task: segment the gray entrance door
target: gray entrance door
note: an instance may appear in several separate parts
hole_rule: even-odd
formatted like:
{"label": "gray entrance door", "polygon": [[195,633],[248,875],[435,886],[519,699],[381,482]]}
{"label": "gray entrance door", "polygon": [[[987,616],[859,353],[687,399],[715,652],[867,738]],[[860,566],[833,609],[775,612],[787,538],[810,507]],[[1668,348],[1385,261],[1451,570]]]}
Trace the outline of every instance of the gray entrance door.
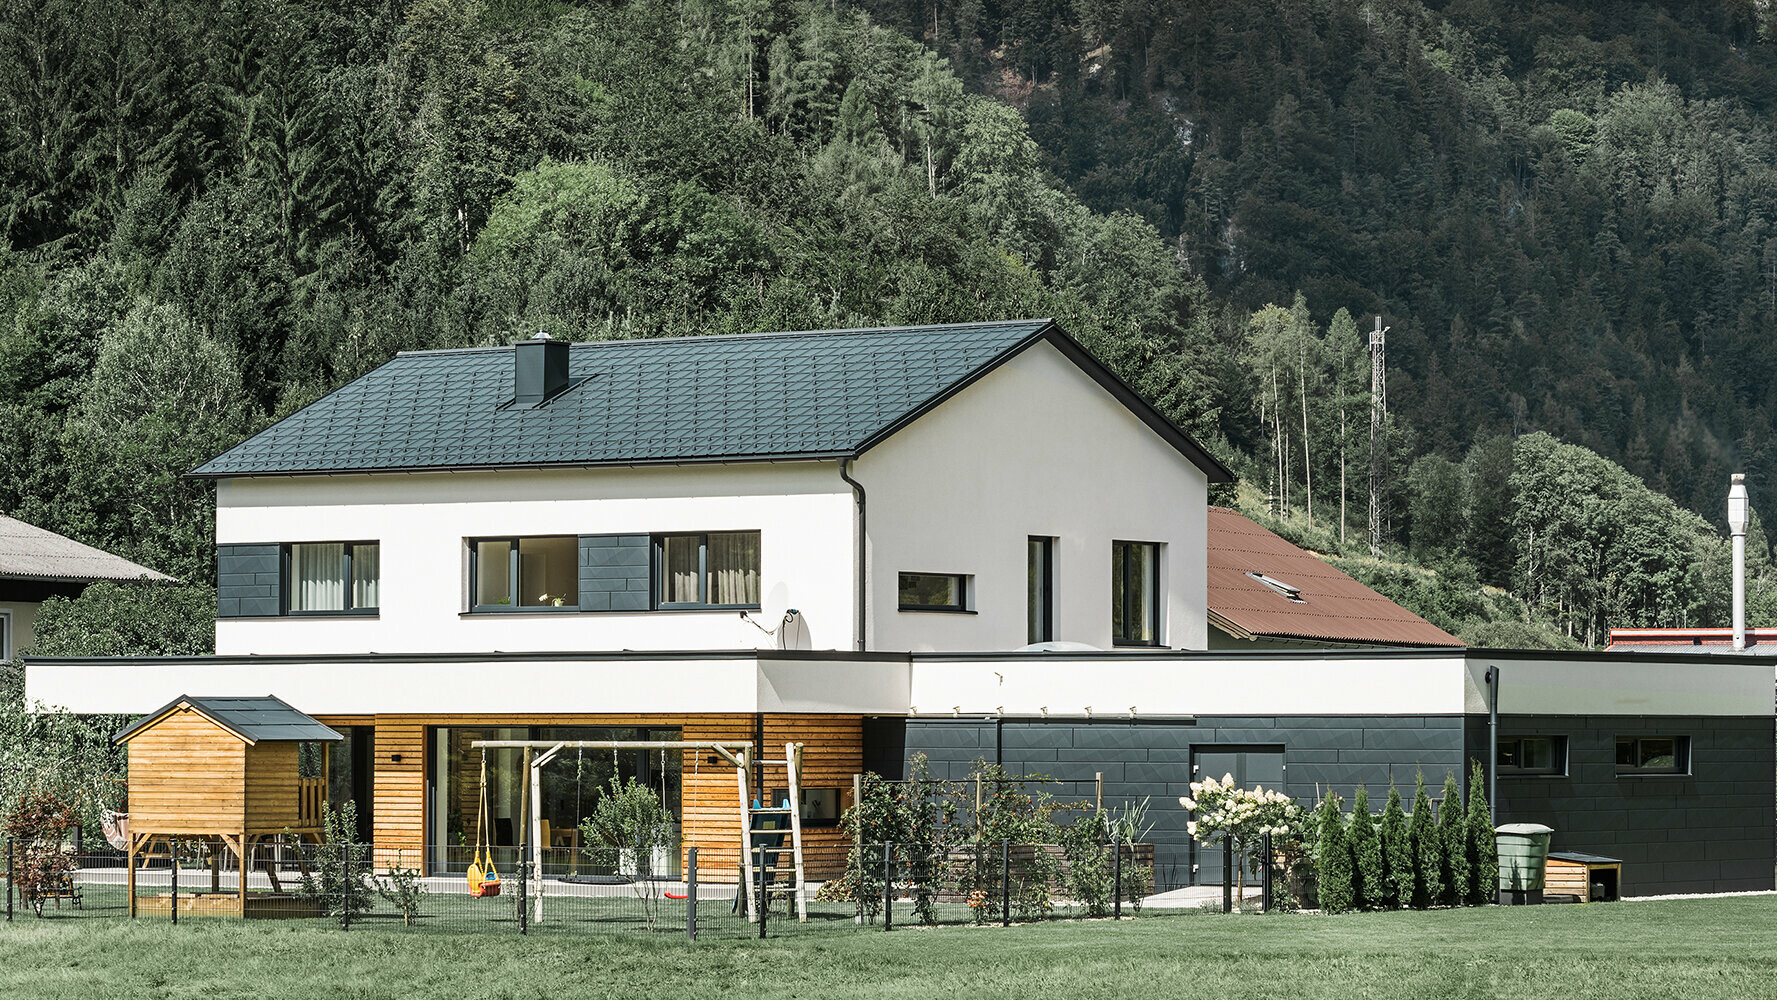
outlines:
{"label": "gray entrance door", "polygon": [[[1279,747],[1212,748],[1194,748],[1192,781],[1199,781],[1210,776],[1220,781],[1224,775],[1232,775],[1237,787],[1248,788],[1259,785],[1269,788],[1281,787],[1284,782],[1284,749]],[[1224,855],[1220,846],[1206,848],[1193,842],[1196,870],[1196,883],[1202,885],[1219,885],[1223,878]]]}

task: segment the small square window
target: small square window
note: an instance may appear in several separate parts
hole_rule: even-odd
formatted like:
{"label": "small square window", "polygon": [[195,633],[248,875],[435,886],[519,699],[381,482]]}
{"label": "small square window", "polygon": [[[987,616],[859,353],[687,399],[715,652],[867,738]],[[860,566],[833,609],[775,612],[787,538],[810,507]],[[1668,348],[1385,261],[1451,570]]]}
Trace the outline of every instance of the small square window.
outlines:
{"label": "small square window", "polygon": [[1690,736],[1660,736],[1628,737],[1618,736],[1617,741],[1617,763],[1616,770],[1619,775],[1689,774],[1690,770]]}
{"label": "small square window", "polygon": [[[836,787],[806,787],[801,790],[800,822],[803,827],[837,827],[840,822],[840,789]],[[788,800],[788,791],[783,788],[776,788],[771,791],[770,805],[776,806]]]}
{"label": "small square window", "polygon": [[964,574],[947,574],[902,572],[898,578],[898,608],[902,611],[964,612],[968,610],[968,576]]}
{"label": "small square window", "polygon": [[1516,737],[1503,737],[1499,740],[1497,763],[1500,774],[1553,775],[1565,775],[1567,771],[1567,736],[1520,736]]}

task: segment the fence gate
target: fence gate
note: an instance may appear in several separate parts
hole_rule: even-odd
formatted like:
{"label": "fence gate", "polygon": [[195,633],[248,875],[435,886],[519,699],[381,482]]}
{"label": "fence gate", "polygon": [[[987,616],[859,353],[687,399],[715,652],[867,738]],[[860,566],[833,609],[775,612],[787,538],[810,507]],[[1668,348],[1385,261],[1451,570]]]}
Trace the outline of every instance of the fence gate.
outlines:
{"label": "fence gate", "polygon": [[[1281,788],[1284,781],[1284,748],[1280,746],[1242,747],[1194,748],[1192,781],[1199,781],[1211,776],[1219,781],[1224,775],[1232,775],[1237,786],[1245,788],[1261,785],[1267,788]],[[1220,885],[1223,878],[1224,855],[1221,847],[1205,848],[1193,842],[1192,850],[1195,869],[1195,883],[1201,885]]]}

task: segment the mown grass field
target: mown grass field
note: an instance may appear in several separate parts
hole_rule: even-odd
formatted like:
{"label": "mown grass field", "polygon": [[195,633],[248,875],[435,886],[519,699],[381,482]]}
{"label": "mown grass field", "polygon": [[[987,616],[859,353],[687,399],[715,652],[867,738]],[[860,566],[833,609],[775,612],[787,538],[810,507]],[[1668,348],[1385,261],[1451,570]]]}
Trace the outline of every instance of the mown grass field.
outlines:
{"label": "mown grass field", "polygon": [[1726,899],[1338,916],[1147,915],[1124,923],[1065,921],[1006,929],[960,927],[793,934],[763,942],[732,938],[688,944],[669,935],[618,937],[493,934],[342,932],[313,925],[187,921],[179,926],[108,919],[37,921],[26,916],[0,929],[0,996],[40,998],[341,998],[738,997],[1026,997],[1065,1000],[1106,997],[1302,998],[1744,998],[1777,997],[1777,896]]}

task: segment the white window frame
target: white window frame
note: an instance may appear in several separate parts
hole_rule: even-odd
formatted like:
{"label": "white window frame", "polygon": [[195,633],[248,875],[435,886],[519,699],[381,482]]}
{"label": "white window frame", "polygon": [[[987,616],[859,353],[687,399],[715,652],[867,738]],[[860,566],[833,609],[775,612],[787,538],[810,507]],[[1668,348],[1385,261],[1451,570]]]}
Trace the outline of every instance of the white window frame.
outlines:
{"label": "white window frame", "polygon": [[14,616],[13,609],[0,609],[0,661],[10,661],[14,656],[15,635],[14,630]]}

